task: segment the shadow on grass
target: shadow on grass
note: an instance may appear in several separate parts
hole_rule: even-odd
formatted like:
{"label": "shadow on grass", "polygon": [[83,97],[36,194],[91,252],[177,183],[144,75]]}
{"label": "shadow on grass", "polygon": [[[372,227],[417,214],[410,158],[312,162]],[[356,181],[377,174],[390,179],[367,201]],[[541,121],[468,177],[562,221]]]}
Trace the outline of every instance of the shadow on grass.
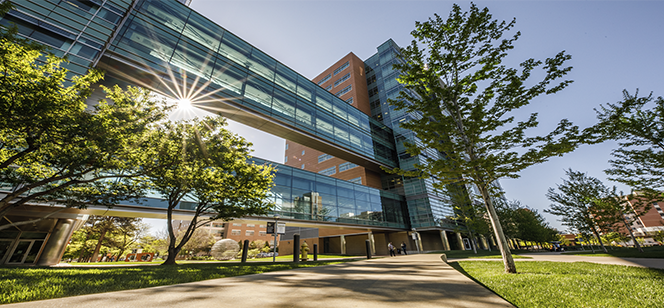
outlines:
{"label": "shadow on grass", "polygon": [[515,304],[499,294],[495,292],[495,291],[476,279],[464,270],[462,266],[457,262],[453,262],[449,262],[448,265],[449,265],[456,270],[462,274],[475,282],[488,290],[516,307],[516,305]]}

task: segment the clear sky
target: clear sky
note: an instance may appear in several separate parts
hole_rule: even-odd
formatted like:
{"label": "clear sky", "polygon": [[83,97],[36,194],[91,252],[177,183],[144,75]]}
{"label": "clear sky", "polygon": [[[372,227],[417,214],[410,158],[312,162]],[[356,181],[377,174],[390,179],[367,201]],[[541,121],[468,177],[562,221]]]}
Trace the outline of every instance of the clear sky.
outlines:
{"label": "clear sky", "polygon": [[[663,96],[664,48],[664,1],[475,1],[480,8],[487,7],[496,19],[509,20],[516,18],[516,29],[523,35],[507,59],[513,65],[528,58],[545,59],[564,49],[573,56],[569,64],[575,67],[568,76],[575,83],[556,95],[539,98],[524,110],[523,117],[532,111],[540,114],[540,127],[532,134],[547,133],[561,119],[566,118],[582,127],[592,125],[596,119],[593,109],[602,104],[621,100],[623,88],[633,92],[638,88],[642,94],[653,92],[657,96]],[[311,0],[289,1],[255,1],[193,0],[192,8],[308,78],[313,78],[336,61],[351,51],[363,60],[374,54],[378,45],[391,38],[402,47],[408,45],[412,39],[409,33],[414,29],[415,21],[425,21],[435,13],[447,18],[454,1],[319,1]],[[545,196],[547,189],[561,183],[565,169],[570,168],[604,180],[606,184],[615,185],[606,180],[603,170],[609,167],[610,152],[617,145],[612,142],[599,145],[584,146],[572,153],[525,170],[519,179],[500,180],[508,199],[515,199],[542,212],[550,203]],[[284,140],[237,124],[232,124],[231,128],[254,143],[255,156],[283,163]],[[563,230],[556,217],[544,214],[551,225]],[[456,1],[466,11],[469,7],[469,2]]]}

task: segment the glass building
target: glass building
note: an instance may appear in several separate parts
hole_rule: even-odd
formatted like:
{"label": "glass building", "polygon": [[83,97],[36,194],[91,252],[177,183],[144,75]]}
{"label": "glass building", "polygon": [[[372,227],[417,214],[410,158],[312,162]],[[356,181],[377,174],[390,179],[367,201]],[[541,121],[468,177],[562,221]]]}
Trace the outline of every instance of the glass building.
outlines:
{"label": "glass building", "polygon": [[[320,228],[326,246],[340,245],[339,252],[351,252],[368,238],[380,254],[388,241],[406,241],[420,249],[435,250],[455,248],[457,238],[450,235],[454,227],[448,219],[454,213],[433,191],[430,180],[410,179],[385,174],[381,167],[407,169],[422,158],[409,156],[404,152],[403,141],[417,141],[412,132],[402,130],[398,124],[414,115],[396,111],[385,103],[387,99],[395,97],[402,87],[396,82],[397,72],[392,70],[392,64],[399,59],[399,48],[391,39],[378,47],[378,52],[363,63],[366,74],[365,86],[346,86],[348,81],[360,82],[344,70],[351,64],[338,66],[324,82],[313,82],[186,6],[189,1],[165,0],[27,0],[12,2],[15,8],[0,19],[0,25],[17,27],[20,35],[48,46],[54,55],[68,57],[70,62],[64,65],[70,72],[70,76],[85,74],[90,67],[106,70],[105,83],[145,87],[167,96],[180,98],[191,88],[207,98],[195,106],[307,146],[345,161],[344,165],[321,172],[310,172],[289,164],[278,166],[272,197],[277,206],[273,212],[294,225]],[[46,241],[29,234],[0,232],[0,263],[31,264],[52,264],[59,261],[67,238],[80,222],[80,213],[56,218],[32,232],[45,232],[50,239]],[[354,171],[357,166],[369,171],[375,181],[367,186],[367,177],[340,179],[329,176],[338,173]],[[137,213],[154,213],[162,208],[157,198],[143,204],[123,204]],[[356,100],[366,100],[371,107],[360,107]],[[185,211],[189,205],[182,203],[179,209]],[[423,155],[438,155],[429,151]]]}

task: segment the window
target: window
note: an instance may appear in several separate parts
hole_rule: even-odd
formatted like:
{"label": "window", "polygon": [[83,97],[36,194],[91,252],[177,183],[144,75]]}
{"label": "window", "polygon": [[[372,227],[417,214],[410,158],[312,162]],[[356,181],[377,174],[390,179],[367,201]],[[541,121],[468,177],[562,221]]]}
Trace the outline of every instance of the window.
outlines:
{"label": "window", "polygon": [[255,227],[255,224],[247,224],[247,227],[251,227],[251,228]]}
{"label": "window", "polygon": [[327,81],[331,78],[331,75],[329,74],[326,76],[317,83],[319,85],[320,85]]}
{"label": "window", "polygon": [[337,86],[350,78],[350,73],[347,73],[347,74],[340,78],[334,82],[334,87],[338,87]]}
{"label": "window", "polygon": [[356,177],[358,178],[350,179],[349,182],[350,182],[358,184],[362,184],[362,178],[360,177]]}
{"label": "window", "polygon": [[358,166],[357,164],[349,163],[351,162],[347,162],[339,165],[339,172],[344,172],[342,171],[348,170],[354,168]]}
{"label": "window", "polygon": [[302,151],[301,155],[305,155],[305,150],[302,150]]}
{"label": "window", "polygon": [[332,89],[332,85],[330,85],[326,87],[326,88],[324,89],[328,91]]}
{"label": "window", "polygon": [[288,150],[289,146],[289,145],[287,142],[285,145],[285,150]]}
{"label": "window", "polygon": [[242,226],[242,224],[240,223],[233,223],[233,226]]}
{"label": "window", "polygon": [[284,163],[288,162],[288,156],[285,156],[284,162],[286,162]]}
{"label": "window", "polygon": [[328,160],[332,158],[334,158],[334,156],[327,154],[323,154],[318,157],[318,163],[320,163],[324,161]]}
{"label": "window", "polygon": [[259,236],[266,236],[266,231],[259,231]]}
{"label": "window", "polygon": [[334,167],[328,168],[327,169],[317,172],[320,174],[329,176],[335,174],[336,172],[336,166],[332,166]]}
{"label": "window", "polygon": [[339,97],[347,93],[352,90],[352,85],[350,85],[346,87],[340,91],[334,94],[338,97]]}
{"label": "window", "polygon": [[232,230],[231,233],[231,235],[241,235],[241,230]]}
{"label": "window", "polygon": [[259,228],[266,228],[266,225],[259,225]]}
{"label": "window", "polygon": [[301,167],[301,169],[304,169],[305,168],[305,164],[302,164]]}
{"label": "window", "polygon": [[337,75],[338,73],[342,71],[348,67],[349,67],[349,63],[348,61],[342,65],[338,68],[334,70],[333,75]]}
{"label": "window", "polygon": [[245,235],[246,236],[253,236],[255,232],[254,230],[246,230]]}
{"label": "window", "polygon": [[351,97],[345,101],[347,102],[345,103],[351,104],[352,106],[354,99],[353,101],[353,97]]}

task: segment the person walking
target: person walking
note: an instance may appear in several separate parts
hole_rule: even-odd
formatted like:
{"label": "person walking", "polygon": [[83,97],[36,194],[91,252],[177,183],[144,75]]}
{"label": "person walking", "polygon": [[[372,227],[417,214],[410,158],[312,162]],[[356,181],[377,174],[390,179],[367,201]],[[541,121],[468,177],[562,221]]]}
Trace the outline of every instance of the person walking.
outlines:
{"label": "person walking", "polygon": [[403,250],[404,255],[407,255],[406,250],[407,247],[405,242],[403,241],[402,240],[401,247],[402,252]]}
{"label": "person walking", "polygon": [[388,251],[389,249],[390,256],[396,256],[395,250],[395,246],[391,243],[393,242],[389,242],[388,247]]}

